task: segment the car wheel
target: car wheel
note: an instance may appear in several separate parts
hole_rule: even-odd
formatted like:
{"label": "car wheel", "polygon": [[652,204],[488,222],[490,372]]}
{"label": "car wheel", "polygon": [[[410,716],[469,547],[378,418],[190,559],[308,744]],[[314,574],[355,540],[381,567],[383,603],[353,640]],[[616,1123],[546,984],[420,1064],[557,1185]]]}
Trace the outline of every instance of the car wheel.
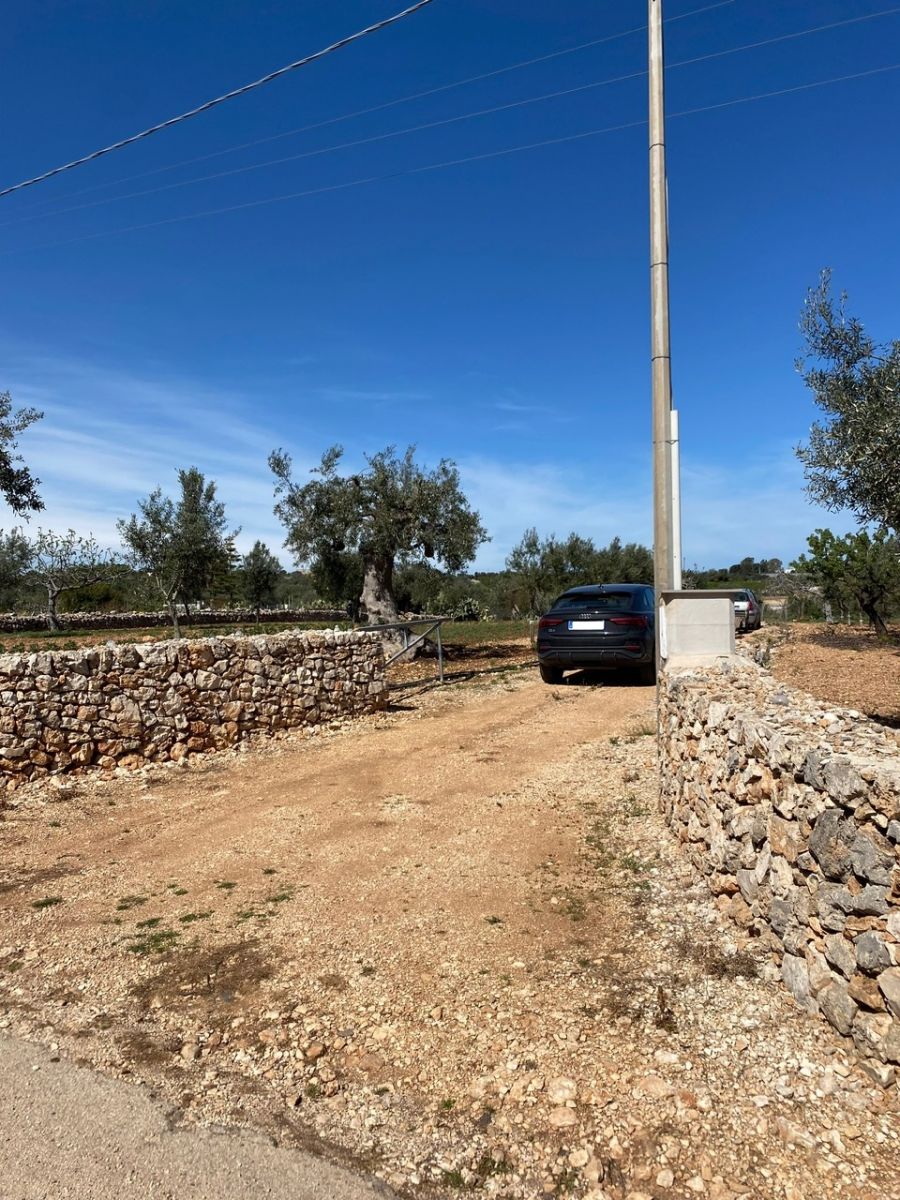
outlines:
{"label": "car wheel", "polygon": [[636,671],[636,677],[638,684],[646,686],[653,686],[656,682],[656,669],[655,662],[640,665]]}
{"label": "car wheel", "polygon": [[539,668],[540,676],[543,682],[547,684],[559,684],[563,682],[563,669],[560,667],[540,664]]}

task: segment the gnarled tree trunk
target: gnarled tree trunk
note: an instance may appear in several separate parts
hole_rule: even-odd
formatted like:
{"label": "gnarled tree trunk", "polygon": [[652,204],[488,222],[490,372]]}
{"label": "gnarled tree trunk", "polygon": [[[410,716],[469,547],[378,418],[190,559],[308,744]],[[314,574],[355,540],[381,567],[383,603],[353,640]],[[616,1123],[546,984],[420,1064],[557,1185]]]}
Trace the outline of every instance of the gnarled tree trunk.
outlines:
{"label": "gnarled tree trunk", "polygon": [[[393,591],[393,558],[365,559],[364,577],[360,603],[360,617],[368,624],[389,624],[398,622],[400,617]],[[402,652],[413,635],[412,630],[408,630],[405,638],[403,629],[383,631],[381,635],[384,643],[385,655],[389,658]],[[420,647],[416,646],[399,656],[401,662],[415,658]]]}
{"label": "gnarled tree trunk", "polygon": [[360,599],[360,616],[367,624],[387,624],[399,621],[399,614],[393,592],[393,560],[389,558],[366,560],[362,591]]}

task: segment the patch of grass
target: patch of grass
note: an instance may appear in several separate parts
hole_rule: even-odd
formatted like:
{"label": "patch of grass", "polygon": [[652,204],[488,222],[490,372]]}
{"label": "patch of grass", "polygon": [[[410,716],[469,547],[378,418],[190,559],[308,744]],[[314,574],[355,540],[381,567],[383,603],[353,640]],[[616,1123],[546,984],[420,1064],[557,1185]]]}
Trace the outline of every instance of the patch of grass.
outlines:
{"label": "patch of grass", "polygon": [[648,868],[648,864],[644,862],[635,854],[627,853],[621,857],[620,862],[622,868],[628,871],[636,873],[644,873]]}
{"label": "patch of grass", "polygon": [[316,1082],[311,1082],[306,1085],[305,1094],[309,1099],[315,1100],[320,1098],[322,1094],[322,1088],[320,1084]]}
{"label": "patch of grass", "polygon": [[494,1158],[488,1154],[484,1154],[480,1159],[474,1169],[479,1178],[483,1180],[491,1177],[505,1175],[511,1173],[512,1168],[506,1161]]}
{"label": "patch of grass", "polygon": [[657,727],[655,721],[645,720],[635,724],[629,729],[624,738],[625,742],[633,742],[643,737],[657,737]]}
{"label": "patch of grass", "polygon": [[49,827],[56,828],[61,827],[61,821],[57,820],[52,820],[48,822]]}
{"label": "patch of grass", "polygon": [[58,896],[47,896],[39,900],[32,902],[32,907],[36,909],[43,909],[55,906],[62,903],[62,897]]}
{"label": "patch of grass", "polygon": [[571,920],[577,923],[583,921],[586,917],[586,906],[584,898],[573,893],[567,893],[564,897],[564,910]]}
{"label": "patch of grass", "polygon": [[267,867],[262,869],[262,873],[265,875],[273,875],[277,873],[277,869],[272,867]]}
{"label": "patch of grass", "polygon": [[261,914],[252,909],[246,909],[244,910],[239,910],[236,916],[236,923],[241,923],[253,919],[258,919],[265,920],[265,914]]}
{"label": "patch of grass", "polygon": [[188,895],[188,889],[181,887],[177,887],[173,889],[173,895],[178,896]]}
{"label": "patch of grass", "polygon": [[221,880],[216,882],[216,887],[222,890],[230,891],[238,885],[234,881]]}
{"label": "patch of grass", "polygon": [[5,968],[9,973],[14,973],[21,969],[24,964],[18,960],[13,960],[5,964]]}
{"label": "patch of grass", "polygon": [[127,946],[127,950],[131,953],[143,956],[153,954],[160,954],[172,949],[180,936],[177,931],[156,929],[143,936],[132,939],[131,944]]}
{"label": "patch of grass", "polygon": [[621,740],[618,736],[614,736],[609,738],[610,745],[614,746],[618,746]]}
{"label": "patch of grass", "polygon": [[292,888],[286,888],[281,891],[266,897],[266,903],[275,905],[289,901],[294,898],[294,893]]}
{"label": "patch of grass", "polygon": [[468,1186],[462,1174],[458,1169],[448,1171],[443,1171],[442,1176],[444,1184],[449,1187],[460,1190],[465,1190]]}
{"label": "patch of grass", "polygon": [[141,895],[128,895],[120,898],[116,906],[118,911],[127,911],[131,909],[142,905],[146,903],[148,898]]}
{"label": "patch of grass", "polygon": [[642,805],[638,798],[634,794],[630,793],[624,797],[622,803],[623,811],[627,817],[632,818],[641,817],[647,815],[648,809]]}
{"label": "patch of grass", "polygon": [[161,923],[162,918],[158,916],[145,919],[136,923],[136,929],[152,929],[156,927]]}
{"label": "patch of grass", "polygon": [[202,912],[189,912],[178,917],[179,922],[183,924],[189,924],[201,920],[207,919],[212,915],[212,911],[206,911]]}
{"label": "patch of grass", "polygon": [[503,920],[501,917],[494,915],[487,916],[484,920],[490,925],[499,925],[503,924]]}
{"label": "patch of grass", "polygon": [[453,1098],[446,1098],[441,1101],[441,1109],[445,1111],[451,1111],[456,1105],[456,1100]]}

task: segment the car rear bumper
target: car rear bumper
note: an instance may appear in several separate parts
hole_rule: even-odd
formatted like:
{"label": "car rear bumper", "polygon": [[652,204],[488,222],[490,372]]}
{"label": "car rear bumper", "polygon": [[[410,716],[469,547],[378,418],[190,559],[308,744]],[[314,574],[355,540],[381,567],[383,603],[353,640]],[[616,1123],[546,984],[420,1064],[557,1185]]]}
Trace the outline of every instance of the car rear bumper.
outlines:
{"label": "car rear bumper", "polygon": [[538,658],[541,665],[563,668],[606,669],[617,669],[644,665],[654,662],[654,652],[652,643],[639,649],[629,649],[622,647],[600,648],[545,648],[538,645]]}

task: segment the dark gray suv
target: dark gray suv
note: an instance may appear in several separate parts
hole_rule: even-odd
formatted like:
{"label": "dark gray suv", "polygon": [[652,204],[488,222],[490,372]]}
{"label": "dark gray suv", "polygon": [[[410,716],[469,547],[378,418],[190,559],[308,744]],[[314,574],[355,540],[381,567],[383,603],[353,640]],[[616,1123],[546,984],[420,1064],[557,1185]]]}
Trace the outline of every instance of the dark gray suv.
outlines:
{"label": "dark gray suv", "polygon": [[632,669],[642,683],[651,684],[655,681],[655,601],[653,588],[647,585],[610,583],[571,588],[560,596],[538,623],[537,647],[541,679],[550,684],[560,683],[567,668],[597,670]]}

